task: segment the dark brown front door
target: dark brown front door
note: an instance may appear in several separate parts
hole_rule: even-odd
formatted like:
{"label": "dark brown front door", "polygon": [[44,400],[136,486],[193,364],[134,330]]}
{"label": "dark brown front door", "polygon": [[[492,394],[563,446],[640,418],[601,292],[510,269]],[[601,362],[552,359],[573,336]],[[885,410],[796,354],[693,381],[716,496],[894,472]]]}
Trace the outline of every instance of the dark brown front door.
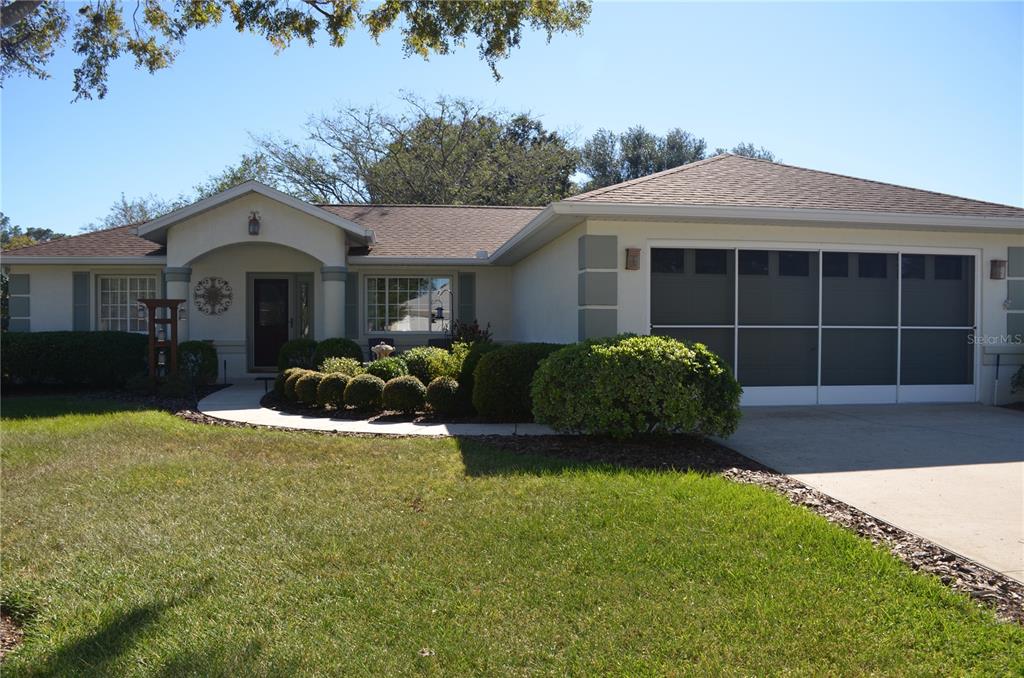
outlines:
{"label": "dark brown front door", "polygon": [[254,279],[253,284],[254,321],[253,334],[253,363],[255,368],[276,367],[280,348],[289,338],[289,284],[287,279]]}

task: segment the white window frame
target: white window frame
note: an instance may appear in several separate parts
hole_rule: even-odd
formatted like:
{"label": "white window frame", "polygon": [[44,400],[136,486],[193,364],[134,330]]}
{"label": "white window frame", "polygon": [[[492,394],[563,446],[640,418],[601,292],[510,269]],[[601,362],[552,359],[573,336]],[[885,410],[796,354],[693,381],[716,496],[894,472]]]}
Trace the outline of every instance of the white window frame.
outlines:
{"label": "white window frame", "polygon": [[[362,298],[364,324],[363,329],[367,336],[384,336],[393,334],[404,335],[445,335],[450,329],[455,309],[454,289],[455,273],[403,273],[399,274],[385,273],[364,273],[361,278],[363,287]],[[389,304],[387,298],[392,281],[407,279],[421,281],[426,280],[430,289],[430,298],[428,302],[428,311],[431,319],[428,325],[429,329],[421,330],[407,330],[371,329],[371,317],[370,308],[377,305],[370,303],[370,282],[373,279],[385,281],[385,310],[384,325],[391,321]],[[445,278],[448,282],[448,292],[447,315],[434,330],[433,310],[436,306],[435,300],[436,296],[432,286],[432,281]]]}
{"label": "white window frame", "polygon": [[[934,330],[950,329],[977,331],[981,324],[982,298],[982,253],[980,249],[885,244],[788,242],[784,241],[754,241],[679,239],[650,239],[645,242],[644,257],[650,267],[652,248],[731,249],[735,258],[734,322],[728,325],[689,325],[680,327],[708,327],[733,329],[734,369],[738,369],[738,351],[739,329],[757,327],[738,323],[738,250],[803,251],[816,253],[819,259],[818,274],[819,313],[818,324],[794,326],[772,325],[773,329],[818,329],[818,376],[816,385],[745,387],[742,399],[742,405],[782,405],[927,402],[974,402],[980,398],[981,352],[976,344],[973,348],[973,383],[967,384],[906,385],[900,383],[900,371],[903,330],[925,329]],[[859,252],[895,254],[897,278],[897,324],[878,328],[897,330],[897,376],[895,385],[830,386],[821,384],[821,333],[823,329],[842,329],[846,326],[823,325],[821,317],[822,259],[825,252]],[[902,258],[904,254],[958,255],[971,257],[974,262],[974,310],[973,325],[949,327],[921,327],[902,324]],[[651,332],[651,273],[649,269],[645,277],[645,327]],[[868,326],[854,326],[858,329],[873,329]]]}
{"label": "white window frame", "polygon": [[[96,330],[124,331],[138,333],[148,333],[148,320],[146,316],[139,318],[137,298],[156,298],[159,294],[159,282],[156,275],[138,274],[104,274],[96,276]],[[104,302],[104,284],[114,280],[125,282],[126,301],[114,303]],[[125,310],[125,315],[110,316],[109,309],[122,306]],[[138,282],[143,280],[151,282],[144,291]]]}

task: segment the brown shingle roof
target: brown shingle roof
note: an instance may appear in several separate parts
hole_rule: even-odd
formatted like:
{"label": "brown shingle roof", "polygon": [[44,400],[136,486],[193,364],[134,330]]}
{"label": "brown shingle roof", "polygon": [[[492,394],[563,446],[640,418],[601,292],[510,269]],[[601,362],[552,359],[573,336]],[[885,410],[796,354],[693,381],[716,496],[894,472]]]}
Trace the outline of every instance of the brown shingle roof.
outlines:
{"label": "brown shingle roof", "polygon": [[485,250],[490,254],[509,239],[542,210],[538,207],[511,207],[347,204],[343,205],[319,205],[324,209],[374,231],[376,242],[372,249],[371,256],[427,257],[450,258],[475,258],[477,251]]}
{"label": "brown shingle roof", "polygon": [[163,245],[147,240],[136,235],[138,223],[113,228],[90,232],[3,252],[3,258],[66,256],[109,256],[113,257],[130,256],[161,256],[166,253]]}
{"label": "brown shingle roof", "polygon": [[725,154],[572,197],[570,201],[662,205],[686,205],[853,210],[979,217],[1024,217],[1024,209],[831,173]]}

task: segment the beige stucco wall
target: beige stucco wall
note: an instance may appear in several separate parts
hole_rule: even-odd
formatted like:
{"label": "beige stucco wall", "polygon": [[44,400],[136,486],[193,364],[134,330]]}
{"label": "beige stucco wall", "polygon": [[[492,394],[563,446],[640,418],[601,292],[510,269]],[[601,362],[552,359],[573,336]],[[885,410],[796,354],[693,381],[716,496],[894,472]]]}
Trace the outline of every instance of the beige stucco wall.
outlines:
{"label": "beige stucco wall", "polygon": [[579,225],[512,266],[511,320],[514,328],[511,337],[515,341],[566,343],[576,342],[578,335],[578,238],[584,231],[584,225]]}
{"label": "beige stucco wall", "polygon": [[[251,193],[171,226],[167,235],[167,267],[185,267],[198,257],[223,246],[255,242],[280,244],[309,253],[326,266],[340,266],[345,264],[346,244],[344,231],[337,226],[315,218],[288,206],[255,193]],[[260,233],[256,236],[248,235],[248,221],[252,211],[258,211],[261,219]]]}
{"label": "beige stucco wall", "polygon": [[63,331],[73,329],[73,316],[72,275],[76,272],[90,272],[90,329],[97,329],[97,277],[104,275],[150,275],[156,277],[157,291],[161,290],[163,266],[157,266],[23,265],[5,265],[11,274],[28,274],[30,278],[30,313],[31,331]]}
{"label": "beige stucco wall", "polygon": [[[1006,259],[1009,246],[1024,246],[1024,234],[1007,233],[959,232],[801,226],[750,225],[639,221],[589,220],[584,227],[587,234],[618,236],[619,258],[618,297],[618,332],[649,333],[648,277],[650,242],[662,240],[693,241],[696,246],[752,247],[817,246],[843,248],[854,252],[859,247],[883,247],[892,252],[901,249],[941,253],[941,249],[968,250],[977,257],[980,272],[979,335],[1001,337],[1007,333],[1007,314],[1002,305],[1008,294],[1006,280],[990,280],[989,275],[989,260]],[[979,346],[978,353],[980,386],[979,399],[991,403],[995,375],[993,347],[987,350]],[[1022,359],[1018,354],[1004,355],[999,397],[1003,402],[1009,398],[1009,377]],[[625,250],[631,246],[642,250],[640,271],[624,270]]]}

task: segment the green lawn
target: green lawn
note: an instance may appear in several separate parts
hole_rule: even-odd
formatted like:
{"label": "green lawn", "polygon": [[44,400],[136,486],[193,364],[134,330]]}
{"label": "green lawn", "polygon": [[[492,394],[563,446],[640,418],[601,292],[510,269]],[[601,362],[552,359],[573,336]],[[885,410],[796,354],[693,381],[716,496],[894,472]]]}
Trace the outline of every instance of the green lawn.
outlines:
{"label": "green lawn", "polygon": [[1024,628],[1005,624],[930,578],[913,573],[882,550],[767,491],[708,476],[590,466],[495,451],[476,441],[353,439],[193,425],[163,413],[58,398],[8,399],[3,403],[2,594],[6,605],[27,618],[26,643],[3,664],[3,675],[402,675],[731,674],[1006,674],[1022,671]]}

